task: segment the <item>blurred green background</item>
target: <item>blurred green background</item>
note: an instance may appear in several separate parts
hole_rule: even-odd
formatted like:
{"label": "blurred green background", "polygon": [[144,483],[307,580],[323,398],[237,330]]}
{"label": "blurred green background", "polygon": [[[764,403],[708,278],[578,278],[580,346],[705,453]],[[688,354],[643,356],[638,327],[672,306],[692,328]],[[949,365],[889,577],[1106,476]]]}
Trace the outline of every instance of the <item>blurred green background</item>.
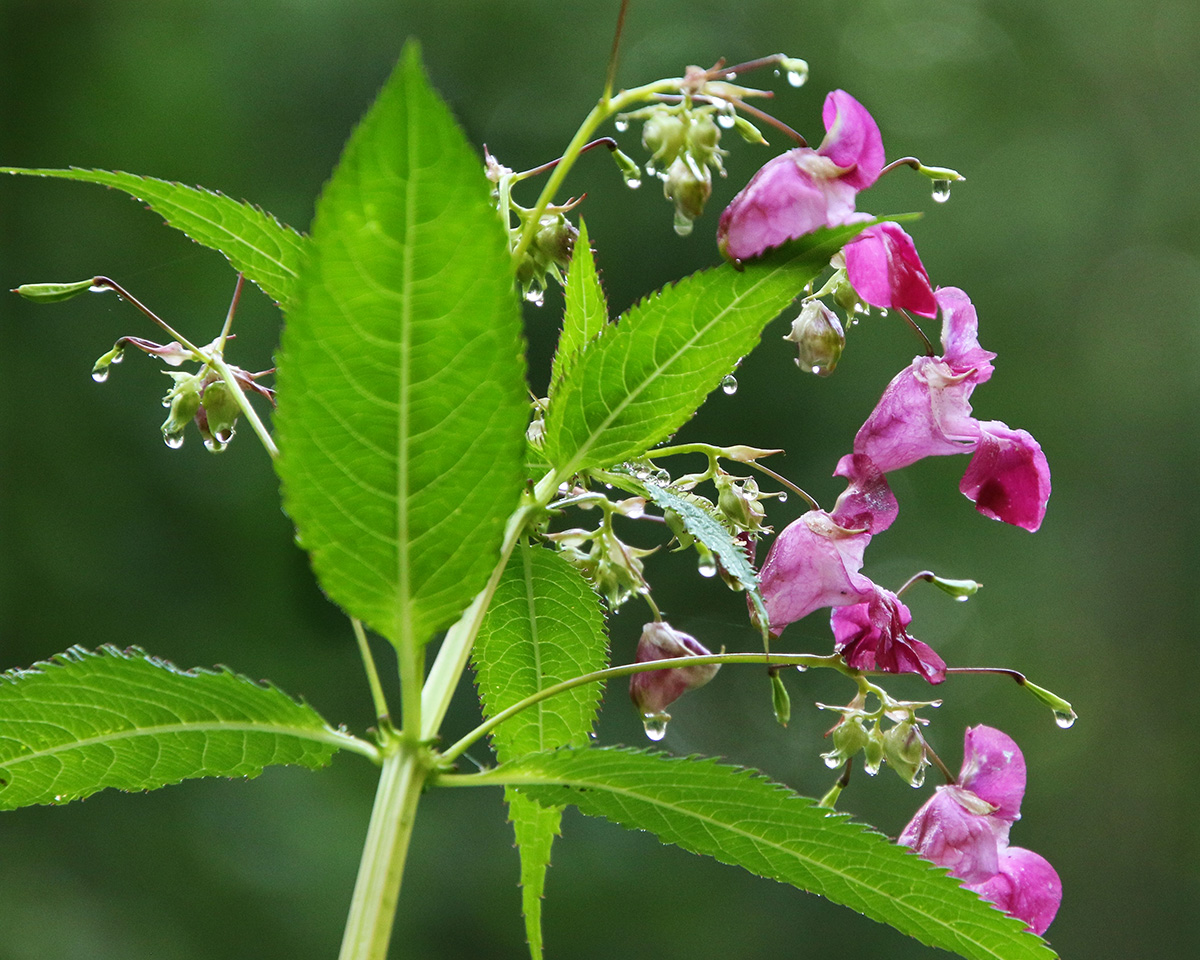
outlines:
{"label": "blurred green background", "polygon": [[[967,723],[1001,726],[1024,747],[1030,785],[1013,841],[1046,855],[1061,872],[1066,896],[1049,938],[1065,958],[1193,957],[1200,942],[1196,786],[1197,393],[1200,386],[1200,204],[1195,184],[1200,136],[1200,8],[1191,0],[912,0],[633,1],[618,79],[629,86],[724,57],[733,62],[779,51],[809,59],[813,78],[800,92],[764,75],[781,95],[771,109],[817,142],[824,92],[847,88],[879,119],[889,158],[912,154],[967,174],[947,205],[932,204],[927,183],[902,170],[859,198],[863,210],[926,213],[911,229],[934,282],[965,287],[980,310],[982,343],[999,354],[996,376],[974,396],[976,413],[1031,430],[1049,455],[1055,486],[1045,527],[1035,536],[980,519],[955,489],[966,458],[938,458],[893,475],[901,518],[868,552],[866,573],[892,588],[923,567],[987,584],[969,605],[916,591],[914,632],[955,664],[1011,665],[1074,701],[1081,720],[1068,732],[1010,682],[974,676],[948,682],[929,737],[955,767]],[[0,164],[118,168],[207,186],[254,201],[301,229],[345,139],[410,35],[421,38],[429,72],[474,141],[517,169],[555,157],[600,91],[617,3],[511,2],[0,0]],[[274,681],[360,733],[371,721],[366,687],[346,623],[318,593],[279,506],[268,460],[248,435],[214,458],[193,438],[175,453],[158,436],[165,380],[147,358],[131,355],[103,387],[90,381],[90,365],[120,335],[154,333],[111,295],[40,307],[0,296],[0,668],[24,666],[74,645],[138,644],[183,666],[222,664]],[[0,959],[334,957],[372,798],[373,768],[344,756],[323,774],[273,769],[255,783],[195,782],[137,797],[109,792],[66,806],[0,816]],[[546,937],[550,957],[927,957],[934,952],[827,902],[570,814],[547,882]],[[122,195],[81,184],[7,178],[0,182],[0,286],[108,274],[201,342],[217,333],[234,283],[228,267]],[[829,504],[841,486],[828,476],[887,381],[917,350],[897,321],[874,318],[854,329],[842,367],[828,382],[798,374],[780,319],[740,370],[736,396],[717,395],[680,436],[787,448],[777,467]],[[497,791],[438,791],[424,800],[392,954],[413,958],[524,957],[515,855]],[[588,155],[568,182],[592,231],[612,306],[621,310],[650,289],[718,259],[712,237],[720,209],[771,152],[738,144],[693,237],[679,240],[654,186],[630,193],[606,157]],[[811,702],[845,702],[846,684],[812,674],[793,680],[794,723],[778,729],[758,671],[732,669],[679,705],[664,747],[754,765],[808,795],[829,787],[817,737],[829,721]],[[648,567],[667,615],[712,647],[752,648],[739,598],[696,576],[681,557],[655,557]],[[894,836],[924,798],[888,773],[854,781],[841,806]],[[233,361],[253,370],[268,366],[282,320],[257,290],[244,298]],[[535,383],[543,381],[561,298],[528,315]],[[621,688],[610,690],[600,742],[644,742]],[[612,622],[615,655],[628,660],[645,614],[632,605]],[[825,652],[828,632],[817,617],[785,633],[785,648]],[[474,721],[468,688],[447,729],[462,732]],[[778,529],[803,510],[794,498],[770,515]],[[928,689],[906,677],[889,688],[920,699]]]}

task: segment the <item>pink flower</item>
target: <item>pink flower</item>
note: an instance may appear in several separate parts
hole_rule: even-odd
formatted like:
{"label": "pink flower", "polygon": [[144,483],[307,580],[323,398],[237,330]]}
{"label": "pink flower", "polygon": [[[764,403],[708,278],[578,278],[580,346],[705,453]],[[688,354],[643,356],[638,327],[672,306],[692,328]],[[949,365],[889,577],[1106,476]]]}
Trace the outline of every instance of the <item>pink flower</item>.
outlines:
{"label": "pink flower", "polygon": [[768,249],[821,227],[842,225],[853,219],[856,193],[874,183],[884,166],[884,153],[879,128],[864,107],[846,92],[837,89],[827,96],[822,113],[827,135],[818,149],[800,146],[767,162],[723,212],[718,227],[718,244],[724,256],[736,262],[757,256]]}
{"label": "pink flower", "polygon": [[839,498],[832,514],[811,509],[778,534],[760,570],[760,585],[772,632],[777,636],[785,626],[820,608],[857,603],[872,596],[876,586],[859,572],[863,564],[863,552],[872,535],[886,529],[895,518],[899,508],[881,472],[865,458],[849,455],[841,460],[834,475],[846,477],[851,481]]}
{"label": "pink flower", "polygon": [[922,316],[936,317],[938,306],[928,275],[917,253],[911,237],[896,223],[887,222],[865,229],[858,237],[843,248],[847,274],[850,282],[861,299],[872,306],[885,309],[905,309]]}
{"label": "pink flower", "polygon": [[945,663],[929,646],[909,635],[906,629],[912,618],[909,609],[890,591],[874,586],[872,594],[863,602],[834,609],[830,620],[835,639],[835,651],[842,653],[848,666],[862,670],[878,670],[890,673],[917,673],[931,683],[941,683],[945,678]]}
{"label": "pink flower", "polygon": [[[694,666],[663,669],[633,674],[630,681],[630,696],[637,710],[645,716],[654,716],[663,714],[667,706],[686,692],[708,683],[719,670],[719,664],[704,664]],[[645,625],[637,647],[635,662],[640,663],[689,656],[709,656],[711,652],[690,635],[677,630],[665,622],[655,621]]]}
{"label": "pink flower", "polygon": [[1003,911],[1025,922],[1031,931],[1040,935],[1049,927],[1062,900],[1061,881],[1052,866],[1038,854],[1008,844],[1009,831],[1017,818],[1026,783],[1026,770],[1023,755],[1013,740],[999,730],[982,725],[966,730],[963,765],[957,784],[939,787],[908,824],[897,841],[939,866],[947,867],[951,875]]}
{"label": "pink flower", "polygon": [[1013,431],[1000,421],[981,422],[972,416],[970,398],[975,386],[991,378],[995,354],[978,346],[976,311],[965,293],[956,288],[939,288],[935,295],[943,314],[942,357],[918,357],[889,383],[877,405],[855,437],[854,452],[869,457],[884,474],[928,456],[967,453],[975,454],[959,487],[984,515],[1034,531],[1041,525],[1050,491],[1049,467],[1040,447],[1026,431]]}

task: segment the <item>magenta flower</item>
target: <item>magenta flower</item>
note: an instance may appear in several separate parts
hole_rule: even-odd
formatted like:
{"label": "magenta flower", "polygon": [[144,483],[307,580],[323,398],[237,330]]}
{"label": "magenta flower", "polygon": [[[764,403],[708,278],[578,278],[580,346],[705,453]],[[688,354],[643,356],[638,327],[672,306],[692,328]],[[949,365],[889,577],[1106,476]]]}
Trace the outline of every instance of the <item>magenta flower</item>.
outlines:
{"label": "magenta flower", "polygon": [[892,592],[874,585],[870,598],[858,603],[835,608],[831,616],[831,625],[835,638],[835,651],[842,654],[848,666],[862,670],[878,670],[890,673],[917,673],[931,683],[939,683],[945,680],[945,662],[927,645],[909,635],[907,629],[912,619],[910,611]]}
{"label": "magenta flower", "polygon": [[[645,717],[663,715],[666,707],[686,692],[704,685],[714,677],[720,667],[716,663],[663,669],[633,674],[630,681],[630,696],[637,710]],[[637,647],[635,662],[640,663],[689,656],[709,656],[711,652],[690,635],[677,630],[665,622],[655,621],[645,625]]]}
{"label": "magenta flower", "polygon": [[829,93],[822,108],[826,135],[819,148],[798,147],[767,162],[722,213],[718,229],[718,244],[724,256],[734,261],[752,258],[771,248],[821,227],[842,225],[853,220],[856,193],[874,184],[884,165],[884,151],[878,126],[863,106],[846,92],[839,90]]}
{"label": "magenta flower", "polygon": [[758,576],[772,634],[778,635],[785,626],[820,608],[858,603],[871,597],[876,586],[862,574],[863,552],[872,535],[886,529],[896,517],[899,508],[881,472],[864,457],[849,455],[841,460],[834,474],[851,480],[832,511],[810,510],[787,527],[774,540]]}
{"label": "magenta flower", "polygon": [[934,295],[943,314],[942,357],[918,357],[889,383],[877,405],[854,439],[854,453],[868,456],[883,473],[899,469],[927,456],[966,453],[975,454],[959,487],[984,515],[1034,531],[1041,525],[1050,491],[1049,467],[1040,447],[1027,432],[1012,430],[997,420],[982,423],[972,416],[970,398],[975,386],[991,378],[994,354],[978,346],[976,312],[967,295],[957,288],[939,288]]}
{"label": "magenta flower", "polygon": [[922,316],[936,317],[938,306],[928,275],[917,253],[911,237],[896,223],[886,222],[866,229],[843,249],[848,279],[861,299],[872,306],[884,309],[905,309]]}
{"label": "magenta flower", "polygon": [[1052,866],[1038,854],[1008,844],[1009,832],[1017,818],[1026,783],[1026,770],[1023,755],[1013,740],[1001,731],[982,725],[966,730],[964,742],[964,760],[957,784],[939,787],[908,824],[897,841],[939,866],[947,867],[951,875],[963,881],[963,885],[1008,914],[1024,921],[1032,932],[1042,935],[1054,918],[1062,899],[1061,881]]}

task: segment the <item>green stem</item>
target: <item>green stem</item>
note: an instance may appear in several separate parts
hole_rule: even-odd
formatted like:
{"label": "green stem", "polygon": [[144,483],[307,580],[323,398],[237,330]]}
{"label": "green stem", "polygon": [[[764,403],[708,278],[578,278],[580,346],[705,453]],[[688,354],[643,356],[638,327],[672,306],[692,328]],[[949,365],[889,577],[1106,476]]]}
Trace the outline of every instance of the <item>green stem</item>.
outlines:
{"label": "green stem", "polygon": [[428,773],[427,752],[409,737],[394,741],[393,748],[385,756],[340,952],[338,960],[386,960],[405,862],[414,824],[417,805]]}
{"label": "green stem", "polygon": [[231,392],[243,414],[270,457],[274,460],[278,455],[278,449],[269,432],[241,388],[233,372],[223,358],[215,354],[211,356],[202,353],[207,363],[217,371],[225,382],[231,386]]}
{"label": "green stem", "polygon": [[661,80],[611,96],[607,91],[589,113],[566,148],[560,161],[554,168],[529,216],[525,219],[524,228],[512,255],[514,263],[519,263],[531,243],[541,219],[585,145],[589,142],[600,125],[613,115],[635,104],[651,98],[658,93],[678,89],[683,82],[681,78]]}
{"label": "green stem", "polygon": [[381,721],[390,721],[390,711],[375,662],[369,646],[364,627],[361,621],[356,618],[350,618],[353,630],[367,677],[370,690],[375,708],[377,719]]}
{"label": "green stem", "polygon": [[545,688],[496,714],[461,738],[438,757],[439,763],[450,763],[493,729],[516,714],[546,699],[580,686],[649,671],[710,664],[754,664],[771,666],[825,667],[835,669],[847,675],[857,675],[858,671],[848,668],[840,655],[827,656],[799,654],[734,653],[682,657],[622,665],[588,673]]}

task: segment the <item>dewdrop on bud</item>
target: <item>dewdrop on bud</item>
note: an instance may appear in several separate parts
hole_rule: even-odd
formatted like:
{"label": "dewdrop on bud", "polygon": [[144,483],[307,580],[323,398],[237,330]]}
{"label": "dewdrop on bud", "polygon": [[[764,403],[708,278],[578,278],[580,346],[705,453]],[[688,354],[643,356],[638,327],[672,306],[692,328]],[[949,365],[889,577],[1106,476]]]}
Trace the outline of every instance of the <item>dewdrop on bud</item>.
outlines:
{"label": "dewdrop on bud", "polygon": [[785,58],[780,61],[780,68],[784,73],[789,85],[796,88],[803,86],[809,76],[809,66],[805,60],[796,58]]}
{"label": "dewdrop on bud", "polygon": [[835,370],[845,345],[844,331],[836,315],[821,300],[810,300],[804,306],[800,314],[793,322],[791,332],[782,339],[797,343],[799,354],[795,362],[802,370],[822,376],[828,376]]}
{"label": "dewdrop on bud", "polygon": [[[664,709],[685,693],[709,683],[719,669],[718,663],[645,671],[632,675],[630,682],[630,697],[636,710],[642,718],[649,738],[658,741],[665,734],[666,724],[670,717]],[[644,663],[660,660],[694,656],[710,656],[711,652],[690,635],[674,629],[666,622],[656,621],[645,625],[637,647],[635,662]]]}

